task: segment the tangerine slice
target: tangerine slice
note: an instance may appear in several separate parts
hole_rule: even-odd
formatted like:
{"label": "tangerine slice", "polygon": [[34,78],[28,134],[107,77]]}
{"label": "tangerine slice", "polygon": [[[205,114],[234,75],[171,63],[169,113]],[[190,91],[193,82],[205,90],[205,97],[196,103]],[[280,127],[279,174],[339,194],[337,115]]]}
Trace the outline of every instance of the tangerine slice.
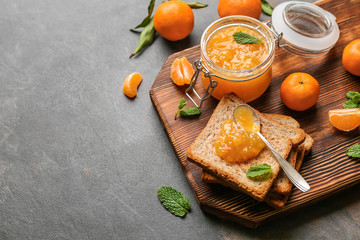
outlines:
{"label": "tangerine slice", "polygon": [[360,109],[335,109],[329,111],[329,119],[331,124],[336,128],[343,131],[349,131],[353,130],[359,126],[360,126]]}
{"label": "tangerine slice", "polygon": [[134,72],[136,73],[132,73],[125,78],[123,85],[123,91],[126,96],[130,98],[134,98],[137,94],[137,89],[142,80],[142,76],[140,73]]}
{"label": "tangerine slice", "polygon": [[185,84],[190,84],[191,79],[194,73],[194,70],[191,63],[188,61],[186,57],[182,57],[180,58],[176,58],[172,64],[171,69],[171,78],[175,84],[179,86],[183,86]]}

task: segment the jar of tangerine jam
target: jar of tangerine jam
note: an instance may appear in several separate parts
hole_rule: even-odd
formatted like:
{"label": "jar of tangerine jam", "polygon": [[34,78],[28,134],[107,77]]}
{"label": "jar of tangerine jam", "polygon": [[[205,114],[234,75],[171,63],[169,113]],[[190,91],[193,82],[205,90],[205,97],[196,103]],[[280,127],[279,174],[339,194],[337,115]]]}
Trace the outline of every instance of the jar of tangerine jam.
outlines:
{"label": "jar of tangerine jam", "polygon": [[[206,29],[201,40],[201,57],[203,66],[209,71],[214,74],[210,80],[216,81],[217,85],[212,92],[212,96],[219,99],[226,93],[233,92],[247,102],[254,100],[263,94],[270,84],[272,76],[272,71],[271,66],[273,62],[275,54],[275,46],[273,34],[265,24],[255,19],[243,16],[223,18],[215,22]],[[260,40],[260,42],[255,44],[240,44],[234,41],[233,35],[238,32],[242,32],[250,35]],[[201,78],[204,86],[209,85],[209,78],[202,71]]]}
{"label": "jar of tangerine jam", "polygon": [[[290,1],[278,5],[274,10],[272,20],[265,23],[261,22],[256,19],[244,16],[231,16],[222,18],[212,23],[204,32],[201,39],[200,47],[201,59],[194,62],[196,70],[186,94],[195,105],[200,108],[202,103],[211,96],[221,99],[224,94],[233,92],[247,102],[254,100],[262,95],[270,84],[272,77],[272,65],[275,55],[275,43],[289,52],[305,57],[317,57],[326,54],[335,44],[339,37],[339,29],[332,14],[313,4],[304,2]],[[238,32],[246,33],[260,40],[258,43],[248,44],[240,44],[235,41],[233,35]],[[199,75],[206,90],[202,97],[195,91],[195,85]],[[195,96],[200,100],[200,104],[196,103],[188,92],[194,91]]]}

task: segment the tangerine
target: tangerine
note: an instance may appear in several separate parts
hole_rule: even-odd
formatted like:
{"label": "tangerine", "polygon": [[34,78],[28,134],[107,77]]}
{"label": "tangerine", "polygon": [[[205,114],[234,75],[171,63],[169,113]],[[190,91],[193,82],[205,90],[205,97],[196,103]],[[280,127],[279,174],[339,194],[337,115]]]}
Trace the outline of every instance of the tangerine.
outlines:
{"label": "tangerine", "polygon": [[190,84],[191,79],[194,73],[194,70],[190,62],[188,61],[186,57],[182,57],[180,58],[176,58],[172,64],[171,69],[171,78],[176,85],[181,86],[185,84]]}
{"label": "tangerine", "polygon": [[329,116],[330,123],[336,128],[343,131],[349,131],[353,130],[359,126],[360,126],[360,109],[333,109],[335,110],[330,110],[328,114]]}
{"label": "tangerine", "polygon": [[189,35],[192,31],[194,26],[194,15],[192,9],[185,2],[179,1],[168,1],[159,5],[155,13],[153,18],[155,30],[163,37],[168,40],[173,41],[177,41],[183,39]]}
{"label": "tangerine", "polygon": [[344,48],[344,49],[342,57],[342,62],[345,69],[352,74],[358,76],[360,76],[360,39],[356,39],[352,41]]}
{"label": "tangerine", "polygon": [[124,81],[123,86],[123,91],[126,96],[130,98],[134,98],[137,94],[137,89],[142,80],[142,76],[141,74],[136,72],[136,73],[129,74]]}
{"label": "tangerine", "polygon": [[281,99],[285,105],[289,108],[293,110],[299,111],[303,111],[315,105],[318,99],[320,91],[320,87],[318,81],[309,74],[300,72],[296,72],[289,75],[282,83],[280,89],[280,93]]}
{"label": "tangerine", "polygon": [[243,15],[259,19],[262,9],[261,0],[219,0],[218,5],[218,13],[221,18],[226,16],[235,15]]}

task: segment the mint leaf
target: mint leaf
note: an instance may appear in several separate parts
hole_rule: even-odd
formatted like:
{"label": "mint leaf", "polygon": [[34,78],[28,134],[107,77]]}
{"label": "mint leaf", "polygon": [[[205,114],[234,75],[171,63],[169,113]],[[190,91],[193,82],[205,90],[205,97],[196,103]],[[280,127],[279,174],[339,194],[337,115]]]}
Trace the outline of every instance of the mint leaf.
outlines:
{"label": "mint leaf", "polygon": [[261,42],[261,40],[257,38],[253,37],[253,36],[243,32],[240,31],[235,33],[234,32],[233,37],[234,41],[239,44],[256,44]]}
{"label": "mint leaf", "polygon": [[360,93],[355,91],[348,91],[346,94],[346,95],[348,99],[343,105],[342,107],[345,108],[360,108]]}
{"label": "mint leaf", "polygon": [[252,166],[247,170],[246,176],[256,181],[264,181],[270,178],[272,174],[272,170],[270,165],[266,164],[260,164]]}
{"label": "mint leaf", "polygon": [[350,91],[346,93],[347,98],[352,99],[352,100],[356,98],[359,99],[360,97],[360,93],[355,91]]}
{"label": "mint leaf", "polygon": [[350,99],[348,99],[343,105],[342,107],[345,108],[358,108],[359,106],[359,104]]}
{"label": "mint leaf", "polygon": [[167,186],[163,186],[163,187],[158,188],[157,192],[158,196],[159,199],[166,209],[170,212],[176,216],[182,217],[186,215],[190,210],[191,205],[190,204],[188,198],[184,197],[182,193],[171,187]]}
{"label": "mint leaf", "polygon": [[349,147],[346,151],[346,153],[349,157],[360,158],[360,144],[358,143],[354,145]]}
{"label": "mint leaf", "polygon": [[185,99],[183,97],[180,101],[177,112],[176,111],[175,117],[175,121],[177,117],[177,116],[182,108],[187,104]]}
{"label": "mint leaf", "polygon": [[360,95],[357,95],[353,97],[352,100],[352,101],[356,103],[360,103]]}
{"label": "mint leaf", "polygon": [[180,101],[178,108],[180,110],[181,109],[187,104],[185,99],[183,97]]}
{"label": "mint leaf", "polygon": [[261,0],[262,7],[262,11],[268,15],[271,16],[273,12],[273,7],[265,0]]}
{"label": "mint leaf", "polygon": [[176,111],[175,117],[175,121],[177,118],[177,114],[178,116],[179,112],[182,117],[186,117],[188,118],[197,116],[202,113],[201,112],[198,108],[192,107],[187,108],[185,109],[181,109],[187,104],[185,99],[183,97],[180,101],[177,112]]}
{"label": "mint leaf", "polygon": [[196,116],[202,113],[201,112],[199,109],[194,107],[189,107],[191,108],[185,108],[187,109],[180,110],[180,115],[183,117],[191,117]]}

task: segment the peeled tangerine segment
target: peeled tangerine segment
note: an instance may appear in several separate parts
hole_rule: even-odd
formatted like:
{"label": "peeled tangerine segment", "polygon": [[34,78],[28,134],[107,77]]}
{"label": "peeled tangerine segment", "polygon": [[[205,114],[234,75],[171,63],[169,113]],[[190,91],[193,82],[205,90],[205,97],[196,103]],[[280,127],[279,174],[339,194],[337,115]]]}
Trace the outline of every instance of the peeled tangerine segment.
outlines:
{"label": "peeled tangerine segment", "polygon": [[172,64],[171,69],[171,78],[175,84],[179,86],[183,86],[185,84],[190,84],[191,79],[194,73],[194,71],[191,63],[188,61],[186,57],[182,57],[180,58],[176,58]]}
{"label": "peeled tangerine segment", "polygon": [[349,131],[353,130],[359,126],[360,126],[360,109],[335,109],[329,111],[329,119],[331,124],[336,128],[343,131]]}
{"label": "peeled tangerine segment", "polygon": [[142,76],[141,74],[136,72],[137,73],[132,73],[125,78],[123,85],[123,91],[126,96],[130,98],[134,98],[137,94],[137,89],[142,80]]}

